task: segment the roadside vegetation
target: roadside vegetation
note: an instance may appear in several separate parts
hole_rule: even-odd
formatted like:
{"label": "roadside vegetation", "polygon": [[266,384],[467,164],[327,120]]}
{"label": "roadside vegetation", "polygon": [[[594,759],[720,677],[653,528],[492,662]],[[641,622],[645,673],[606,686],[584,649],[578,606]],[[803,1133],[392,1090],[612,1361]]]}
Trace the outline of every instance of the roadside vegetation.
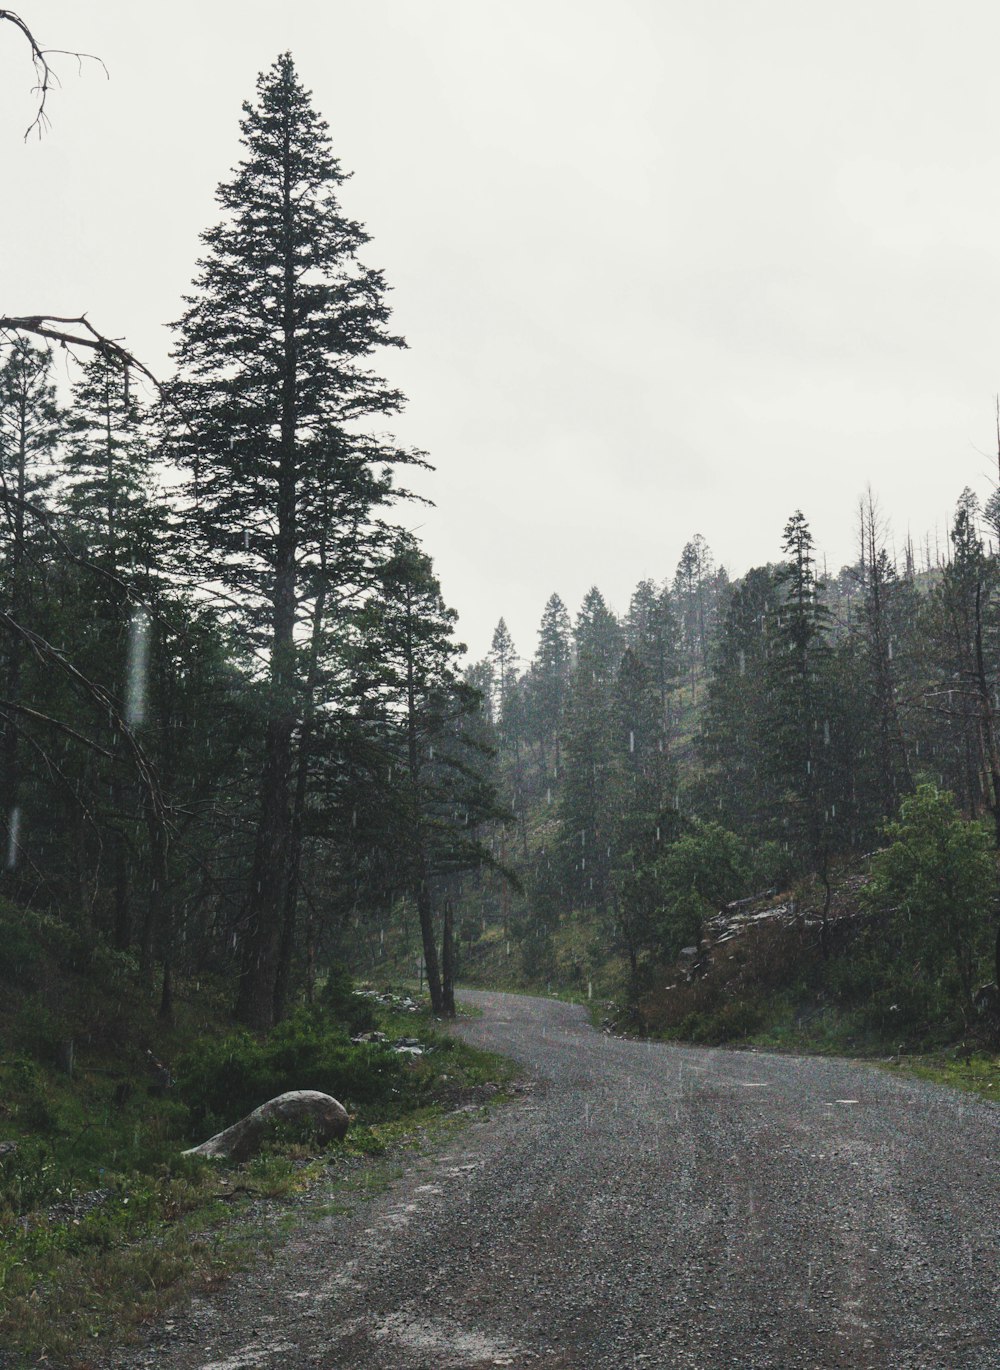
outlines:
{"label": "roadside vegetation", "polygon": [[[426,1007],[412,1007],[406,995],[358,995],[344,974],[332,974],[312,1006],[301,1005],[277,1027],[261,1035],[232,1027],[224,985],[208,977],[178,983],[174,1024],[164,1024],[137,988],[136,967],[127,955],[109,953],[96,940],[70,935],[60,921],[0,903],[0,1041],[0,1353],[36,1359],[81,1355],[102,1336],[127,1331],[183,1294],[212,1286],[223,1274],[251,1258],[262,1236],[246,1218],[268,1201],[285,1202],[317,1180],[356,1179],[358,1165],[427,1130],[465,1101],[480,1099],[510,1079],[510,1066],[443,1033]],[[304,1133],[279,1135],[254,1159],[239,1168],[180,1154],[279,1092],[311,1088],[334,1094],[354,1117],[345,1141],[320,1148]],[[420,1042],[408,1051],[393,1049],[401,1041]]]}

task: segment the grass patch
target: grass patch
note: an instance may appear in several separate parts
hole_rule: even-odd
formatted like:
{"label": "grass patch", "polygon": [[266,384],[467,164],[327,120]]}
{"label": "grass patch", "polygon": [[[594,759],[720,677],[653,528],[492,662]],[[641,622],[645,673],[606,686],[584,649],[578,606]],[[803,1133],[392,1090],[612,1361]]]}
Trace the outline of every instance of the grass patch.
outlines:
{"label": "grass patch", "polygon": [[879,1064],[895,1072],[975,1094],[994,1103],[1000,1103],[1000,1056],[983,1053],[967,1055],[956,1053],[932,1053],[926,1055],[879,1062]]}

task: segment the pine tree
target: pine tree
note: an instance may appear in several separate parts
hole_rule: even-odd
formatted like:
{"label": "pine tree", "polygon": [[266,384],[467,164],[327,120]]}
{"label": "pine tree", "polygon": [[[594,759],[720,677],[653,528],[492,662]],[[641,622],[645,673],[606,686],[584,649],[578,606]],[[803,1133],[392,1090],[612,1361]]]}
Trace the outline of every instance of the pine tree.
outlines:
{"label": "pine tree", "polygon": [[154,502],[151,477],[153,457],[146,418],[119,365],[100,355],[90,362],[73,388],[62,467],[65,478],[60,501],[64,515],[74,530],[74,538],[91,558],[116,576],[119,572],[133,579],[143,573],[146,580],[158,560],[158,548],[165,531],[165,518]]}
{"label": "pine tree", "polygon": [[[185,445],[193,470],[189,500],[205,566],[244,603],[242,630],[266,663],[268,689],[255,844],[243,915],[243,962],[237,1010],[246,1022],[261,1027],[271,1022],[292,840],[292,781],[296,737],[303,713],[303,683],[296,641],[297,619],[309,616],[318,586],[328,575],[321,552],[331,546],[331,522],[342,514],[344,499],[331,504],[323,496],[335,472],[348,492],[360,562],[367,510],[390,496],[385,466],[413,456],[360,432],[364,419],[398,412],[403,396],[367,368],[366,359],[377,347],[404,345],[388,331],[383,275],[357,261],[368,238],[361,225],[344,216],[336,196],[346,176],[330,149],[327,126],[315,112],[287,53],[258,79],[256,103],[245,105],[241,129],[245,156],[217,193],[224,220],[201,235],[206,250],[178,332],[179,401],[196,420],[196,440]],[[353,575],[352,568],[338,567],[329,574]],[[336,587],[345,595],[351,580]]]}
{"label": "pine tree", "polygon": [[867,669],[863,690],[868,705],[865,722],[871,735],[872,775],[861,789],[875,799],[876,822],[895,816],[901,796],[913,788],[900,719],[896,659],[901,634],[899,630],[900,613],[910,587],[901,581],[888,554],[875,500],[870,491],[860,510],[861,576],[861,605],[858,634]]}
{"label": "pine tree", "polygon": [[681,649],[694,689],[697,669],[707,664],[710,636],[714,618],[713,587],[714,565],[711,551],[705,538],[699,533],[684,546],[674,578],[674,597],[677,607],[680,631]]}
{"label": "pine tree", "polygon": [[979,502],[968,487],[959,498],[951,531],[951,557],[932,598],[931,614],[938,643],[937,679],[931,689],[929,702],[949,721],[956,757],[955,775],[965,810],[974,816],[986,808],[992,818],[998,847],[1000,843],[1000,726],[996,706],[995,636],[996,627],[989,609],[999,580],[996,559],[987,556],[978,530]]}
{"label": "pine tree", "polygon": [[571,669],[571,627],[568,613],[560,595],[553,593],[547,601],[538,630],[538,643],[530,674],[530,716],[534,733],[541,747],[543,769],[547,769],[547,759],[551,752],[554,774],[558,775],[560,764],[560,736]]}
{"label": "pine tree", "polygon": [[13,626],[25,627],[32,614],[33,547],[35,523],[28,506],[44,498],[54,479],[51,458],[59,439],[63,420],[51,378],[51,353],[33,347],[23,339],[16,341],[0,369],[0,500],[3,510],[0,549],[4,585],[0,606],[13,622],[4,635],[2,694],[5,706],[0,754],[0,818],[7,829],[7,851],[2,854],[5,866],[15,865],[20,821],[21,766],[17,711],[22,695],[25,643]]}
{"label": "pine tree", "polygon": [[585,595],[574,626],[577,672],[589,671],[597,682],[610,682],[620,663],[623,647],[622,629],[599,589],[595,585]]}
{"label": "pine tree", "polygon": [[625,625],[626,642],[639,656],[657,689],[665,745],[669,744],[671,731],[670,698],[677,686],[679,670],[678,628],[669,587],[658,590],[653,580],[643,580],[637,586],[632,597]]}
{"label": "pine tree", "polygon": [[514,702],[517,679],[516,667],[519,660],[514,642],[504,619],[500,617],[492,638],[489,657],[493,670],[493,708],[501,739],[506,743],[511,740],[512,728],[511,714],[515,707]]}
{"label": "pine tree", "polygon": [[837,804],[836,769],[830,763],[839,743],[833,724],[829,670],[831,651],[829,639],[830,615],[822,599],[822,586],[815,576],[814,544],[809,526],[801,511],[796,511],[785,526],[783,548],[787,559],[775,578],[781,601],[775,619],[771,654],[768,663],[768,704],[769,770],[781,793],[791,843],[797,855],[819,873],[825,885],[827,897],[823,925],[824,947],[830,894],[831,808]]}
{"label": "pine tree", "polygon": [[402,747],[401,769],[408,779],[398,807],[398,841],[393,844],[402,858],[397,875],[417,906],[428,984],[434,1011],[454,1014],[454,955],[449,896],[444,894],[440,957],[434,913],[435,896],[446,878],[485,863],[486,853],[476,834],[485,819],[497,815],[495,796],[488,769],[476,763],[484,754],[473,725],[467,733],[465,723],[479,709],[479,693],[460,679],[456,658],[465,649],[453,639],[457,614],[445,605],[430,559],[411,541],[402,538],[381,572],[382,594],[367,606],[357,660],[370,695],[373,689],[382,695],[385,720],[396,723]]}
{"label": "pine tree", "polygon": [[780,596],[773,567],[753,567],[735,587],[714,648],[698,747],[707,768],[707,799],[725,825],[761,840],[781,835],[781,799],[772,782],[770,726],[772,711],[767,693],[773,688],[769,661]]}

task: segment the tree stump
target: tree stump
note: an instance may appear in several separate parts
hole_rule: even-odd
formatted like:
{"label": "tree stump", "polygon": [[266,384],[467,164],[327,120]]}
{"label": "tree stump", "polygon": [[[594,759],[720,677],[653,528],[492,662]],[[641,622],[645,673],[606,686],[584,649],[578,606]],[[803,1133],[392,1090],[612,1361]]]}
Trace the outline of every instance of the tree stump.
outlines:
{"label": "tree stump", "polygon": [[263,1104],[241,1120],[198,1146],[186,1150],[183,1155],[200,1155],[212,1158],[223,1158],[238,1162],[246,1160],[258,1152],[266,1139],[284,1123],[307,1124],[321,1141],[332,1141],[343,1137],[348,1130],[349,1116],[341,1104],[330,1096],[317,1091],[304,1090],[284,1093]]}

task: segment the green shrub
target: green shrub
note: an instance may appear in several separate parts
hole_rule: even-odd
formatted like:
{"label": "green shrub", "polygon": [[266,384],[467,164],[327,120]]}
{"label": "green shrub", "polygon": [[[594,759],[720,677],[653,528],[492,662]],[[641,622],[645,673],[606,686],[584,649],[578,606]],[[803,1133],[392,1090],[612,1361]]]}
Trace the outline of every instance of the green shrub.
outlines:
{"label": "green shrub", "polygon": [[177,1070],[180,1095],[188,1107],[192,1133],[199,1134],[228,1126],[272,1097],[292,1089],[312,1089],[331,1094],[347,1107],[375,1112],[403,1087],[404,1067],[400,1057],[376,1044],[352,1045],[344,1033],[310,1012],[301,1010],[277,1026],[263,1042],[246,1032],[238,1032],[220,1040],[205,1042],[180,1061]]}
{"label": "green shrub", "polygon": [[339,962],[329,968],[326,980],[318,997],[319,1008],[335,1022],[344,1025],[352,1035],[371,1030],[376,1026],[375,1012],[370,1000],[355,993],[352,977],[347,967]]}
{"label": "green shrub", "polygon": [[989,832],[983,823],[964,821],[951,794],[924,783],[902,803],[900,818],[884,827],[891,844],[872,859],[872,879],[861,895],[863,902],[886,920],[888,937],[897,944],[895,993],[902,993],[904,983],[915,977],[931,985],[957,981],[956,1006],[970,1007],[975,977],[984,968],[993,938],[993,912],[996,896],[996,865]]}
{"label": "green shrub", "polygon": [[55,1203],[64,1196],[63,1189],[64,1180],[50,1144],[38,1139],[26,1139],[19,1143],[16,1150],[0,1155],[0,1220],[29,1213],[40,1207]]}

